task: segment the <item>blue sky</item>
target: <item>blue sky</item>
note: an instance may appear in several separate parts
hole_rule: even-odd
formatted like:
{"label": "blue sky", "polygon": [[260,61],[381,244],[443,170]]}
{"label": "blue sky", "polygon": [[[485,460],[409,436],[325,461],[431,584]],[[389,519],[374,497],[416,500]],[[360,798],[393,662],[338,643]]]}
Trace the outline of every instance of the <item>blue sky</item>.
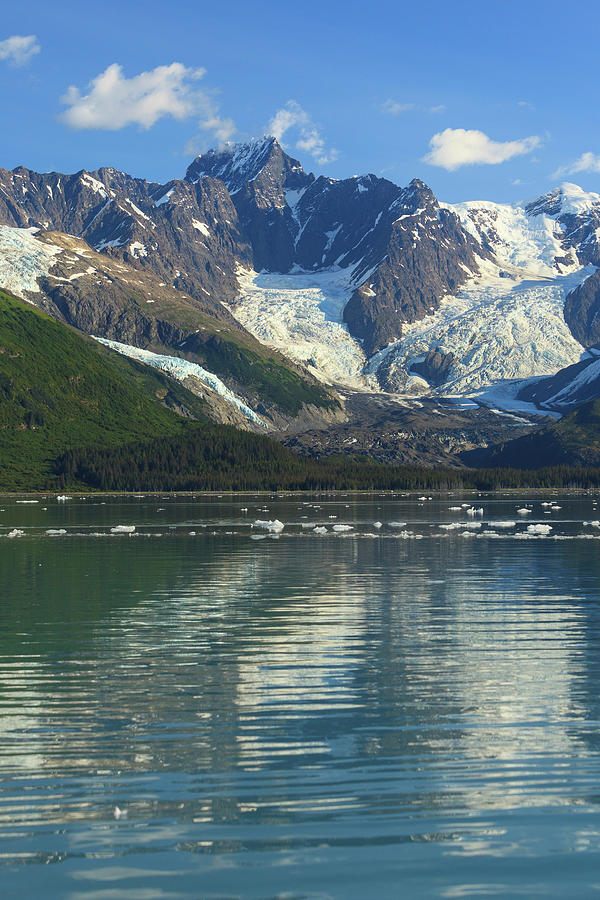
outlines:
{"label": "blue sky", "polygon": [[0,106],[4,123],[0,166],[69,172],[109,165],[158,182],[181,176],[194,153],[227,139],[242,140],[275,129],[289,153],[299,158],[307,170],[338,177],[373,171],[403,185],[416,175],[428,183],[442,200],[483,199],[511,201],[540,194],[561,180],[572,180],[586,189],[600,191],[600,123],[597,111],[599,5],[586,0],[570,13],[566,3],[552,0],[417,2],[310,0],[302,4],[230,2],[104,2],[94,5],[64,0],[53,4],[32,0],[3,9],[0,37]]}

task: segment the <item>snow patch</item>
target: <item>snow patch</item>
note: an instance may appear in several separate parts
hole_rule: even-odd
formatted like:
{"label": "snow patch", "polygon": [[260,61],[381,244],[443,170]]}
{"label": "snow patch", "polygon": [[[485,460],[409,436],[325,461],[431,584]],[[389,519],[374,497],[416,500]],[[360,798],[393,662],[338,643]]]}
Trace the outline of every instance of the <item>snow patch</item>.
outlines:
{"label": "snow patch", "polygon": [[36,238],[37,229],[20,229],[0,225],[0,285],[9,292],[22,299],[27,301],[26,292],[40,293],[38,280],[47,275],[56,261],[56,257],[63,252],[62,248],[44,243]]}
{"label": "snow patch", "polygon": [[266,423],[249,407],[228,388],[217,376],[198,365],[181,358],[157,354],[129,345],[95,336],[91,336],[98,341],[124,355],[135,359],[160,370],[179,381],[183,382],[190,376],[199,379],[228,402],[235,406],[247,418],[256,424],[266,428]]}

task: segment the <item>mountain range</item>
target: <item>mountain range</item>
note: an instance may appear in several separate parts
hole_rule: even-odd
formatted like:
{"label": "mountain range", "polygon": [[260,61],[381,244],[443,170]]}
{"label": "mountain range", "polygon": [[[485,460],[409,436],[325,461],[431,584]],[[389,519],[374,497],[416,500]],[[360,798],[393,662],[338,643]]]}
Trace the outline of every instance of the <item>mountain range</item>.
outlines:
{"label": "mountain range", "polygon": [[[179,380],[202,397],[212,418],[252,430],[286,434],[319,434],[317,445],[323,449],[323,436],[352,426],[359,405],[363,413],[370,397],[389,411],[401,397],[406,409],[429,410],[438,417],[448,397],[463,397],[461,416],[489,406],[519,413],[505,428],[531,427],[536,414],[565,413],[600,393],[600,196],[566,183],[533,200],[515,206],[484,201],[444,204],[417,178],[404,188],[373,174],[337,180],[307,173],[271,136],[206,152],[193,160],[184,177],[160,185],[108,168],[71,175],[0,169],[0,286],[58,319]],[[463,450],[499,440],[494,430],[465,436]],[[357,407],[347,397],[363,397]]]}

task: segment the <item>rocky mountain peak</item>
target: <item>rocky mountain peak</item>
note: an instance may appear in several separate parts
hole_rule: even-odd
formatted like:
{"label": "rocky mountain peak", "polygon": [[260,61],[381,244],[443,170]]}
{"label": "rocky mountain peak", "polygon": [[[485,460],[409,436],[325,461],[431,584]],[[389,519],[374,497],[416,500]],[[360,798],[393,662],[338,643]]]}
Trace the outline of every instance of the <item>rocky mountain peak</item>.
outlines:
{"label": "rocky mountain peak", "polygon": [[229,192],[233,195],[261,176],[271,181],[281,189],[299,189],[315,178],[305,173],[300,162],[286,154],[274,136],[265,136],[242,143],[229,143],[215,150],[210,150],[196,158],[188,168],[184,179],[194,182],[205,176],[217,178],[224,182]]}

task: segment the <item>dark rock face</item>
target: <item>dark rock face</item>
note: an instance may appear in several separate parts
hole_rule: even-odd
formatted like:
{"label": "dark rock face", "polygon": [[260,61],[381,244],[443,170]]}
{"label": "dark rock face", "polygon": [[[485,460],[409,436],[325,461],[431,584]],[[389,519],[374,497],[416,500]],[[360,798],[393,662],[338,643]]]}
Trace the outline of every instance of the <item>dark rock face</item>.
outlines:
{"label": "dark rock face", "polygon": [[251,248],[241,233],[236,211],[227,190],[221,181],[208,178],[196,185],[179,180],[163,186],[136,179],[113,169],[102,169],[94,173],[81,172],[71,176],[54,173],[42,175],[21,168],[10,172],[0,169],[0,224],[62,232],[83,238],[95,249],[136,268],[151,270],[169,285],[187,293],[199,307],[220,318],[224,315],[222,301],[231,301],[237,293],[236,266],[240,264],[248,266],[252,264]]}
{"label": "dark rock face", "polygon": [[273,137],[217,152],[212,151],[197,158],[187,171],[186,179],[196,184],[209,177],[221,179],[230,191],[242,227],[253,248],[255,268],[287,273],[295,265],[308,270],[333,267],[351,268],[357,289],[343,313],[351,334],[363,341],[368,355],[401,335],[402,323],[415,321],[437,307],[443,296],[456,290],[470,275],[478,271],[477,258],[490,254],[462,229],[458,216],[440,207],[429,187],[415,179],[405,190],[385,179],[372,175],[339,180],[305,174],[299,162],[286,155]]}
{"label": "dark rock face", "polygon": [[468,278],[470,274],[478,272],[478,258],[490,255],[462,227],[456,214],[440,207],[431,191],[422,182],[414,180],[393,205],[394,218],[389,227],[389,234],[384,257],[371,276],[355,292],[344,310],[344,319],[352,334],[364,341],[365,350],[369,355],[401,336],[403,324],[417,321],[437,309],[442,298],[455,292]]}
{"label": "dark rock face", "polygon": [[217,178],[224,183],[235,205],[241,224],[251,243],[255,270],[289,271],[295,260],[295,241],[299,226],[292,212],[292,207],[298,195],[314,181],[314,175],[305,173],[300,163],[286,154],[274,138],[270,137],[248,144],[234,146],[231,151],[211,151],[198,157],[187,170],[185,180],[198,186],[207,178]]}
{"label": "dark rock face", "polygon": [[444,353],[440,348],[436,348],[429,351],[423,361],[412,364],[411,372],[418,375],[423,378],[432,386],[436,387],[442,384],[446,381],[451,370],[454,359],[454,353]]}
{"label": "dark rock face", "polygon": [[564,309],[565,320],[574,337],[585,347],[597,345],[600,341],[600,269],[588,277],[584,282],[567,296]]}

